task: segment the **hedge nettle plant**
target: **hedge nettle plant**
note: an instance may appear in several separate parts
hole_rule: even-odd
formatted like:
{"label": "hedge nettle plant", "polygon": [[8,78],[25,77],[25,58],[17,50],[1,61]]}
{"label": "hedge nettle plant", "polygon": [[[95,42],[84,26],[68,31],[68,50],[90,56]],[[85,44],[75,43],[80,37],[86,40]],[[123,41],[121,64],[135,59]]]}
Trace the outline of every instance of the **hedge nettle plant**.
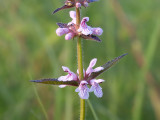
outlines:
{"label": "hedge nettle plant", "polygon": [[101,41],[97,36],[101,36],[103,32],[102,28],[98,27],[92,27],[87,25],[88,20],[89,22],[89,17],[85,17],[81,19],[80,18],[80,12],[81,6],[85,7],[85,9],[88,5],[90,5],[88,4],[99,0],[66,0],[65,5],[57,9],[53,12],[53,14],[61,10],[70,8],[74,8],[77,10],[75,11],[70,11],[69,14],[72,20],[68,23],[57,23],[58,27],[55,33],[59,36],[65,35],[65,40],[70,40],[74,38],[77,38],[77,54],[78,68],[76,73],[72,72],[68,67],[62,66],[63,71],[68,73],[66,74],[68,75],[57,77],[59,78],[54,78],[35,80],[31,80],[31,82],[33,82],[47,84],[59,85],[60,88],[63,88],[67,86],[72,86],[76,87],[75,92],[78,92],[78,94],[80,98],[80,120],[84,120],[85,118],[85,99],[89,99],[89,93],[92,92],[100,99],[103,95],[102,89],[99,84],[105,81],[102,79],[96,79],[96,77],[102,73],[107,70],[114,64],[124,56],[127,54],[124,54],[114,59],[99,67],[93,68],[97,62],[97,58],[92,59],[86,71],[83,67],[82,50],[82,41],[81,39],[94,41],[98,42],[102,42]]}

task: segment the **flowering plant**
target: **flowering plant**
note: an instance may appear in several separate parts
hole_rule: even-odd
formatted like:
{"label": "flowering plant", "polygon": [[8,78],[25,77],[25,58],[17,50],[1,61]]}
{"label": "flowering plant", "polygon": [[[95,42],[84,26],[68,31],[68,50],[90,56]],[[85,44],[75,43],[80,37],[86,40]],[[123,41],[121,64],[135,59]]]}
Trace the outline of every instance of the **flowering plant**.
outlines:
{"label": "flowering plant", "polygon": [[[124,54],[110,61],[99,67],[95,68],[93,68],[98,60],[96,58],[92,59],[87,70],[83,69],[82,51],[82,47],[81,38],[94,41],[101,42],[101,41],[97,36],[101,36],[103,32],[102,28],[98,27],[92,27],[87,25],[88,20],[89,22],[89,17],[84,17],[80,22],[80,10],[81,6],[88,7],[88,4],[92,2],[99,1],[97,0],[65,0],[65,5],[57,9],[53,12],[53,14],[61,10],[74,7],[76,8],[76,11],[70,11],[69,14],[72,19],[72,21],[66,24],[67,23],[58,23],[56,24],[60,27],[56,29],[56,34],[59,36],[65,35],[65,40],[70,40],[76,37],[77,39],[77,56],[78,66],[77,73],[72,72],[68,67],[62,66],[63,71],[68,73],[67,75],[58,77],[59,78],[51,78],[36,80],[31,80],[31,82],[41,83],[46,84],[59,85],[60,88],[63,88],[67,86],[76,86],[75,92],[78,92],[78,94],[81,100],[80,104],[80,120],[84,120],[85,118],[85,99],[89,99],[89,93],[92,92],[99,98],[103,96],[102,88],[101,88],[99,84],[105,81],[102,79],[96,79],[96,77],[100,75],[102,73],[107,70],[120,60],[120,59],[126,55],[127,54]],[[90,88],[87,86],[91,86]]]}

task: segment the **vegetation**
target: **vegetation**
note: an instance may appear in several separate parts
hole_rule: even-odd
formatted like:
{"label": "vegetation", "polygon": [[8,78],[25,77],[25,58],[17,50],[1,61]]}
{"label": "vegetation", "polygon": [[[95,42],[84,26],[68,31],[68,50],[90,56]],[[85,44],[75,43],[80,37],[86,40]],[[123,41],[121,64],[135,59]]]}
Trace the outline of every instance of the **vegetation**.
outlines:
{"label": "vegetation", "polygon": [[[39,78],[58,77],[63,74],[63,70],[59,68],[63,65],[68,66],[72,71],[76,71],[77,67],[76,58],[76,41],[72,40],[65,42],[63,37],[58,37],[55,32],[55,31],[58,26],[54,23],[59,22],[68,23],[71,19],[65,15],[72,9],[65,11],[61,11],[57,14],[53,15],[51,14],[57,7],[62,5],[63,0],[54,0],[50,1],[38,0],[13,0],[1,0],[0,3],[0,107],[0,119],[5,120],[42,120],[46,119],[51,120],[79,120],[79,96],[74,91],[76,87],[60,89],[56,86],[39,84],[34,85],[28,81]],[[91,18],[87,25],[101,26],[104,31],[103,35],[100,37],[102,41],[101,43],[92,42],[88,40],[83,40],[84,58],[84,68],[86,68],[93,57],[99,58],[98,59],[96,66],[99,66],[112,59],[125,53],[129,54],[111,69],[99,77],[106,80],[102,85],[104,96],[99,99],[93,94],[90,94],[90,103],[86,102],[87,120],[99,119],[100,120],[156,120],[160,119],[160,65],[159,63],[160,59],[158,51],[159,51],[160,37],[160,14],[159,0],[135,0],[129,1],[107,0],[100,0],[97,4],[91,3],[87,10],[82,9],[83,16],[88,16]]]}

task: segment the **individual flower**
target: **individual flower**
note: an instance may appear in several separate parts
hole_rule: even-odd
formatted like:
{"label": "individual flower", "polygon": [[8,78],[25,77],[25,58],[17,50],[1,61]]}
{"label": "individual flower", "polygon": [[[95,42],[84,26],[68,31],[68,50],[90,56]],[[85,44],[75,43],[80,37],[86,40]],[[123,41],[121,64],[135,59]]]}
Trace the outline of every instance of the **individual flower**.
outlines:
{"label": "individual flower", "polygon": [[89,26],[85,23],[89,21],[89,17],[84,17],[81,22],[80,25],[79,29],[76,31],[80,32],[85,35],[91,35],[93,32],[90,26]]}
{"label": "individual flower", "polygon": [[88,7],[88,4],[94,2],[99,1],[97,0],[66,0],[65,4],[61,7],[56,9],[57,10],[53,11],[53,14],[61,10],[70,8],[74,7],[79,8],[81,8],[81,6],[86,7],[84,8]]}
{"label": "individual flower", "polygon": [[93,58],[95,59],[92,59],[85,73],[86,76],[90,76],[92,72],[98,72],[104,69],[103,67],[98,67],[94,69],[93,68],[95,65],[97,61],[97,58]]}
{"label": "individual flower", "polygon": [[77,2],[76,4],[76,8],[81,8],[81,3]]}
{"label": "individual flower", "polygon": [[84,17],[81,22],[80,25],[79,29],[77,31],[76,20],[76,13],[75,11],[71,11],[69,12],[71,19],[72,17],[72,21],[67,24],[62,23],[58,23],[56,24],[60,27],[56,30],[56,34],[59,36],[65,35],[65,39],[68,40],[70,40],[77,36],[79,36],[83,38],[84,39],[93,40],[98,42],[102,41],[96,36],[94,35],[96,35],[100,36],[103,32],[103,30],[101,28],[97,27],[98,28],[93,28],[87,25],[88,20],[89,22],[89,17]]}
{"label": "individual flower", "polygon": [[101,83],[105,81],[102,79],[97,79],[99,80],[93,79],[91,80],[90,81],[91,86],[92,85],[90,89],[90,92],[93,92],[94,90],[94,94],[99,98],[103,96],[102,88],[99,86],[99,83]]}
{"label": "individual flower", "polygon": [[103,29],[99,27],[97,28],[92,28],[92,31],[94,35],[98,35],[98,36],[102,35],[103,31]]}
{"label": "individual flower", "polygon": [[[60,81],[69,81],[76,80],[74,81],[78,80],[78,77],[74,72],[70,71],[70,69],[68,67],[62,66],[62,68],[64,71],[65,72],[69,73],[68,74],[64,76],[61,76],[57,79]],[[66,87],[66,85],[59,85],[60,88]]]}
{"label": "individual flower", "polygon": [[75,11],[71,11],[69,12],[71,19],[72,17],[72,21],[67,24],[68,25],[76,24],[76,12]]}
{"label": "individual flower", "polygon": [[88,99],[89,97],[89,89],[87,85],[89,83],[84,80],[82,82],[81,80],[79,87],[74,91],[76,92],[80,92],[77,94],[81,97],[80,98],[84,99]]}

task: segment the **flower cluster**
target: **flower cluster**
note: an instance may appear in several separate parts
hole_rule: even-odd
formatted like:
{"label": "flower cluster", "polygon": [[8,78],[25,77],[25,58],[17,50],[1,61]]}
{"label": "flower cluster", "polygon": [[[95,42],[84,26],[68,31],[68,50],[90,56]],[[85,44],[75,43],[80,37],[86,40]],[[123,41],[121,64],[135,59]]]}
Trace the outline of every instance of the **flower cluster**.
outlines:
{"label": "flower cluster", "polygon": [[[86,71],[84,70],[83,69],[84,79],[80,81],[78,75],[77,76],[78,72],[78,71],[77,69],[77,74],[73,73],[75,72],[70,71],[70,69],[66,67],[62,66],[62,70],[63,68],[64,72],[65,72],[69,73],[65,76],[61,76],[57,79],[60,81],[77,81],[79,83],[79,87],[74,91],[76,92],[80,92],[78,93],[80,97],[80,98],[84,99],[88,99],[89,97],[89,92],[93,92],[94,90],[94,94],[98,97],[102,97],[103,95],[102,88],[98,85],[103,82],[105,81],[102,79],[88,79],[91,75],[94,72],[98,72],[104,69],[103,67],[98,67],[94,69],[93,68],[95,65],[97,61],[97,59],[95,58],[93,59],[92,59],[89,65],[89,66]],[[66,85],[59,85],[60,88],[66,87]],[[91,86],[90,90],[87,85],[90,85]]]}
{"label": "flower cluster", "polygon": [[98,36],[102,35],[103,31],[101,28],[97,27],[98,28],[93,28],[87,25],[88,20],[89,22],[89,17],[84,17],[81,22],[80,25],[79,29],[77,31],[76,28],[76,13],[75,11],[71,11],[69,12],[71,19],[72,17],[72,21],[67,24],[64,25],[63,23],[64,26],[60,25],[58,26],[61,27],[56,30],[56,34],[59,36],[61,36],[65,34],[65,38],[66,40],[70,40],[76,36],[80,36],[85,39],[89,39],[89,37],[93,39],[94,38],[96,37],[93,35],[98,35]]}

